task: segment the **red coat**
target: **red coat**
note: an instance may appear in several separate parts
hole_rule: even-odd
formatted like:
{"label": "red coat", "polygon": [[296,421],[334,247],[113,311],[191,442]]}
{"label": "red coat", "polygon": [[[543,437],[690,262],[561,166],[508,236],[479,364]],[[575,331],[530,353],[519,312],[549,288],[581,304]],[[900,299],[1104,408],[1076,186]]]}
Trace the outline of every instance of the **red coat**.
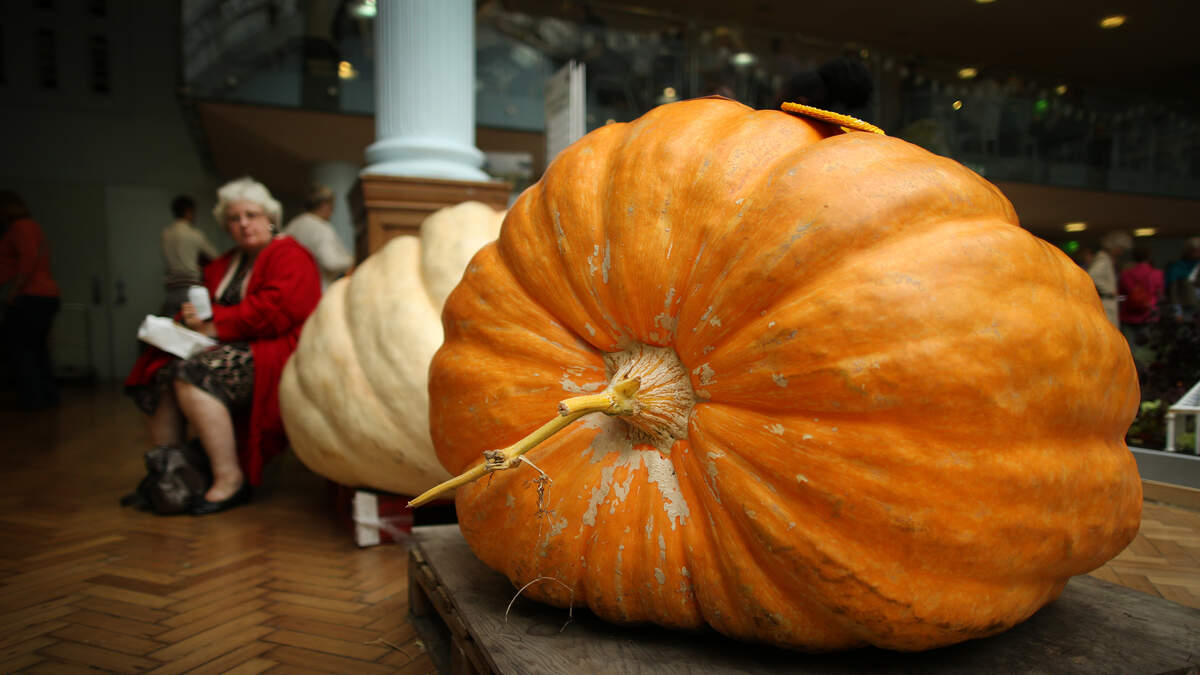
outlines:
{"label": "red coat", "polygon": [[[242,302],[232,306],[213,305],[213,320],[218,339],[223,342],[249,342],[254,360],[254,385],[252,406],[249,414],[234,417],[239,455],[244,473],[252,485],[260,485],[263,465],[287,445],[279,408],[278,387],[284,366],[297,345],[304,322],[316,306],[321,294],[320,281],[316,264],[310,253],[292,238],[281,236],[275,238],[260,254],[250,275]],[[126,386],[150,385],[155,372],[176,357],[152,348],[141,355],[126,381]],[[204,282],[213,298],[235,255],[235,249],[208,264],[204,269]]]}

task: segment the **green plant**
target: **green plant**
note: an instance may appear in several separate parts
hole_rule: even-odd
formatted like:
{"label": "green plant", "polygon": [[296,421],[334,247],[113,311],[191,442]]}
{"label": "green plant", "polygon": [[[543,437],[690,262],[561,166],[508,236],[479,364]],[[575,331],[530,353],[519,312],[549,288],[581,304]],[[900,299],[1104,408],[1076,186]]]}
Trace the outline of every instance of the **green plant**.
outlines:
{"label": "green plant", "polygon": [[[1200,315],[1195,319],[1184,321],[1163,320],[1153,325],[1147,333],[1146,344],[1137,346],[1152,356],[1147,362],[1138,366],[1138,373],[1142,402],[1138,414],[1126,435],[1126,443],[1143,448],[1162,449],[1166,448],[1166,415],[1168,408],[1182,397],[1200,378]],[[1195,453],[1194,435],[1188,441],[1181,417],[1177,422],[1178,437],[1175,446],[1179,452]]]}

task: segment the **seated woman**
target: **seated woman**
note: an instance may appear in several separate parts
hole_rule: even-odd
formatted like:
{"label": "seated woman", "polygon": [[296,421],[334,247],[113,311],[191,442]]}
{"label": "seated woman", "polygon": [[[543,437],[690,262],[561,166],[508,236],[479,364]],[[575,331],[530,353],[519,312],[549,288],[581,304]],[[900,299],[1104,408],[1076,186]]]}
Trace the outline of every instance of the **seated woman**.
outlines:
{"label": "seated woman", "polygon": [[187,326],[220,341],[220,345],[183,361],[156,349],[143,352],[126,381],[126,389],[147,416],[151,439],[156,445],[173,446],[185,442],[189,423],[201,441],[212,466],[213,484],[192,512],[197,515],[218,512],[250,501],[251,485],[260,484],[263,464],[285,447],[285,438],[278,404],[278,385],[285,363],[297,345],[302,326],[320,298],[320,278],[315,262],[306,249],[289,237],[277,235],[282,208],[263,185],[245,177],[220,187],[214,213],[236,243],[236,247],[204,267],[204,282],[213,300],[213,317],[201,321],[191,303],[183,304],[182,319]]}

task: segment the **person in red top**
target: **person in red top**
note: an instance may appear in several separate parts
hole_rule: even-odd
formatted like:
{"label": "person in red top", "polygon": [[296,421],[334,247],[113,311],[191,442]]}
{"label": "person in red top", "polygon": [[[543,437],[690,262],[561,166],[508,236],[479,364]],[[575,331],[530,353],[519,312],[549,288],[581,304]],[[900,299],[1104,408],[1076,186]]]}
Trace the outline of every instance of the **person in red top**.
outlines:
{"label": "person in red top", "polygon": [[219,340],[221,344],[183,361],[154,348],[140,356],[126,382],[127,390],[147,416],[152,442],[163,447],[182,444],[187,424],[195,430],[210,460],[214,483],[191,513],[199,515],[218,512],[250,501],[251,486],[260,484],[264,463],[284,448],[286,440],[279,410],[278,385],[285,363],[297,345],[302,326],[322,295],[317,265],[307,250],[289,237],[277,235],[282,214],[280,205],[263,185],[245,177],[220,187],[215,215],[224,225],[237,246],[206,266],[202,277],[212,299],[213,317],[201,320],[191,302],[182,304],[181,321],[190,328]]}
{"label": "person in red top", "polygon": [[1134,264],[1123,270],[1119,277],[1118,291],[1124,298],[1119,305],[1119,317],[1122,330],[1130,344],[1135,347],[1144,345],[1148,339],[1148,327],[1159,320],[1158,304],[1164,293],[1164,276],[1162,271],[1153,267],[1149,260],[1149,251],[1140,247],[1133,250]]}
{"label": "person in red top", "polygon": [[60,304],[60,289],[50,273],[50,247],[38,223],[32,219],[26,205],[15,192],[5,190],[0,192],[0,301],[3,323],[0,332],[3,348],[11,361],[18,395],[18,406],[25,409],[40,409],[57,405],[59,396],[53,374],[48,344],[49,333]]}

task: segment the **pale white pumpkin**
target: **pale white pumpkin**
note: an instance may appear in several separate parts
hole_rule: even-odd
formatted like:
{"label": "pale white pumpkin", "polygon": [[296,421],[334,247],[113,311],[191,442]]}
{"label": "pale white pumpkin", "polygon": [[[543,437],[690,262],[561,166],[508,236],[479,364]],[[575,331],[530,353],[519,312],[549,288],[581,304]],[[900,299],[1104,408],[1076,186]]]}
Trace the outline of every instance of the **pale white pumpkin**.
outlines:
{"label": "pale white pumpkin", "polygon": [[435,212],[422,223],[419,237],[404,236],[394,239],[358,266],[351,276],[332,283],[303,329],[299,345],[285,367],[280,384],[280,404],[283,421],[294,453],[313,471],[345,486],[374,488],[406,495],[417,495],[449,477],[436,458],[428,430],[427,370],[444,337],[440,318],[443,301],[460,280],[469,260],[483,245],[497,238],[504,213],[478,202],[467,202]]}

